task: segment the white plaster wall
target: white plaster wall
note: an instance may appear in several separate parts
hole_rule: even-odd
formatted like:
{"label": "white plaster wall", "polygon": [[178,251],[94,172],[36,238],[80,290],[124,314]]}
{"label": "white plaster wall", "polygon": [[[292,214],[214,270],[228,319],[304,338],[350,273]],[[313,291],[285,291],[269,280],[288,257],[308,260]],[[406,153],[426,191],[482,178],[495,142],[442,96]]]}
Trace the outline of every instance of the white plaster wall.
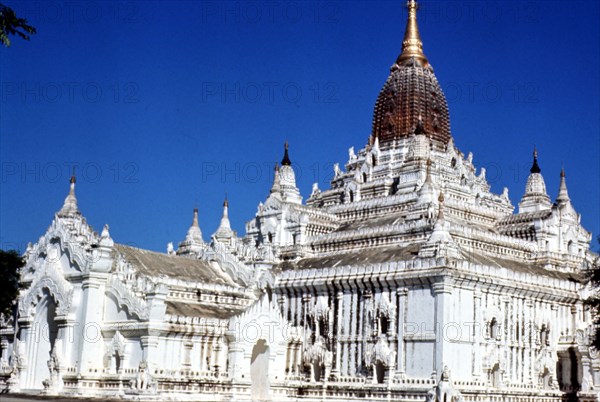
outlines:
{"label": "white plaster wall", "polygon": [[435,311],[434,298],[431,292],[430,288],[412,288],[408,294],[408,307],[407,320],[406,324],[410,327],[415,325],[420,328],[425,328],[430,331],[434,329],[435,316]]}
{"label": "white plaster wall", "polygon": [[125,363],[123,368],[137,368],[139,364],[143,357],[142,348],[139,338],[135,338],[131,339],[127,339],[125,343],[125,352],[129,357]]}
{"label": "white plaster wall", "polygon": [[406,347],[406,375],[410,378],[429,378],[432,374],[434,362],[434,342],[407,342]]}

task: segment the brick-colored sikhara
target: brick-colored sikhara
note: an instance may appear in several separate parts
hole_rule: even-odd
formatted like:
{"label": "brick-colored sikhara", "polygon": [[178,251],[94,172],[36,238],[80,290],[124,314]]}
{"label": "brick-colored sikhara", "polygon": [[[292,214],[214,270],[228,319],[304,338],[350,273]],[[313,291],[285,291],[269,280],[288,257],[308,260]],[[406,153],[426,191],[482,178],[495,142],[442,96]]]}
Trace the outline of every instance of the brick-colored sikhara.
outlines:
{"label": "brick-colored sikhara", "polygon": [[447,104],[444,94],[439,85],[432,68],[423,52],[423,47],[416,20],[416,5],[411,3],[406,31],[403,40],[401,53],[391,68],[391,72],[379,94],[374,109],[373,123],[371,141],[378,137],[379,145],[385,145],[397,139],[415,134],[424,134],[445,144],[450,140],[451,136],[449,113]]}
{"label": "brick-colored sikhara", "polygon": [[379,142],[382,146],[396,139],[416,134],[424,133],[431,138],[447,143],[451,137],[449,114],[446,100],[430,65],[422,66],[418,60],[414,59],[406,65],[400,65],[396,63],[392,66],[390,75],[379,94],[375,106],[373,119],[372,138],[379,138]]}

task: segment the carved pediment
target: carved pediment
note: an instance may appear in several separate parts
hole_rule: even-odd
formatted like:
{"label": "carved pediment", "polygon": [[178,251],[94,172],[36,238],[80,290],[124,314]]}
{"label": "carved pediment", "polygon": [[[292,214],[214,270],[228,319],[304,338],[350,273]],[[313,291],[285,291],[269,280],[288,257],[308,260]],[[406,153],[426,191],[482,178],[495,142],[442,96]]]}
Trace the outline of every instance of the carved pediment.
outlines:
{"label": "carved pediment", "polygon": [[113,275],[109,280],[106,288],[106,292],[114,296],[118,306],[121,308],[125,307],[129,313],[129,314],[137,316],[141,320],[147,320],[149,316],[149,310],[146,301],[134,294],[125,284],[121,282],[117,276]]}
{"label": "carved pediment", "polygon": [[44,296],[44,290],[47,290],[57,306],[57,315],[65,315],[69,314],[71,308],[73,295],[73,286],[62,277],[62,273],[57,272],[56,268],[51,264],[45,268],[44,275],[37,279],[21,298],[19,305],[19,315],[22,317],[28,317],[32,315],[36,306]]}

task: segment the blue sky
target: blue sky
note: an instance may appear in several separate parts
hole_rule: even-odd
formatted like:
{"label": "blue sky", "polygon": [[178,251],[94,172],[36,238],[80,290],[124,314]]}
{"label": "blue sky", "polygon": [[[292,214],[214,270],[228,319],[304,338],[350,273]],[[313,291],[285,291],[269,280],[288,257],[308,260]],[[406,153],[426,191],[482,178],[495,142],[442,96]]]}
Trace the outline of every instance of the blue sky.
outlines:
{"label": "blue sky", "polygon": [[[334,162],[346,163],[348,147],[363,148],[369,137],[374,102],[400,49],[406,16],[402,1],[289,2],[151,1],[80,2],[5,1],[39,30],[29,43],[15,38],[10,49],[0,48],[0,163],[0,247],[21,249],[44,233],[66,196],[72,166],[76,164],[79,207],[97,231],[107,222],[116,241],[164,252],[168,241],[181,242],[191,222],[193,207],[198,206],[205,241],[217,229],[223,197],[228,193],[232,226],[241,234],[270,189],[273,162],[281,160],[284,140],[288,140],[301,194],[306,198],[314,181],[327,188]],[[463,152],[473,152],[476,166],[485,167],[493,191],[500,193],[506,185],[515,207],[523,193],[534,144],[538,147],[540,164],[552,200],[557,195],[560,167],[565,167],[570,195],[585,227],[597,236],[600,229],[600,5],[595,1],[492,1],[422,1],[418,19],[425,50],[448,99],[454,141]]]}

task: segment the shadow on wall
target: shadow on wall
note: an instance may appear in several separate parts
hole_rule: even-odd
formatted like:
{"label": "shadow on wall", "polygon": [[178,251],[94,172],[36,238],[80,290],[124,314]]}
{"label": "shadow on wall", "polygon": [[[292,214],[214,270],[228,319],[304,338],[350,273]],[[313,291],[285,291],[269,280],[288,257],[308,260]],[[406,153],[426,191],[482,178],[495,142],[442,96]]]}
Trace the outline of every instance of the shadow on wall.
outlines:
{"label": "shadow on wall", "polygon": [[264,339],[259,339],[254,346],[252,351],[250,372],[251,376],[251,383],[252,401],[267,401],[271,400],[270,394],[269,371],[269,360],[270,354],[269,347]]}

